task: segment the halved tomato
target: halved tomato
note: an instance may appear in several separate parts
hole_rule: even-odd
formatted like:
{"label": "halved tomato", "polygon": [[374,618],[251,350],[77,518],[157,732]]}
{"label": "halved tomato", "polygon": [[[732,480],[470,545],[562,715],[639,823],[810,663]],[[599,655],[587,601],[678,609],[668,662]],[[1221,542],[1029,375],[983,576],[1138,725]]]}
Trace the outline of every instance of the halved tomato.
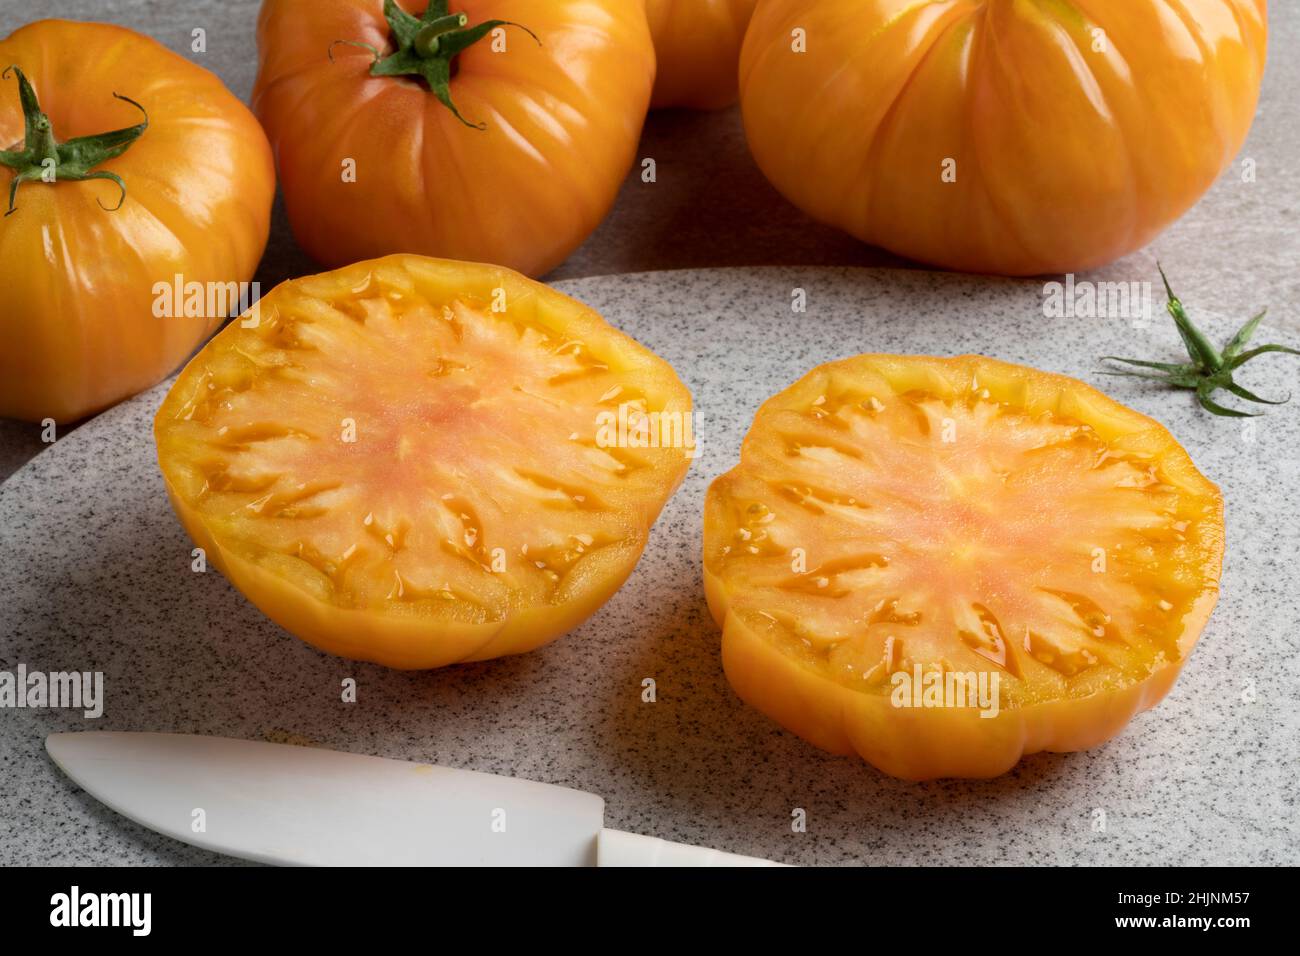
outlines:
{"label": "halved tomato", "polygon": [[1081,750],[1103,743],[1168,692],[1216,602],[1224,536],[1221,496],[1164,427],[1076,380],[975,356],[950,359],[869,354],[822,366],[762,406],[744,443],[740,464],[709,488],[705,520],[705,582],[711,610],[723,629],[722,661],[739,696],[817,746],[838,753],[857,753],[888,774],[910,779],[997,776],[1029,752]]}
{"label": "halved tomato", "polygon": [[690,415],[690,395],[667,363],[610,326],[588,307],[505,268],[395,255],[283,284],[212,340],[183,371],[156,416],[155,432],[161,469],[176,512],[192,537],[239,590],[274,621],[324,651],[401,668],[427,668],[530,650],[571,630],[603,604],[632,572],[660,510],[686,473],[692,449],[626,423],[664,422]]}

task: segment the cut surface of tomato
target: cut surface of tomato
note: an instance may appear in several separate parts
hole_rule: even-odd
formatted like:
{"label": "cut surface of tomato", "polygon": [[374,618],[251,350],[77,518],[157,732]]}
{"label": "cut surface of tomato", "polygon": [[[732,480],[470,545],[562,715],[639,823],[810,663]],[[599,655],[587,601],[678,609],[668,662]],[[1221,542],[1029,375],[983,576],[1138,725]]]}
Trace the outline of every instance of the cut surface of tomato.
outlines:
{"label": "cut surface of tomato", "polygon": [[[902,777],[991,776],[1009,769],[1025,752],[1078,750],[1099,744],[1168,691],[1216,601],[1223,540],[1221,495],[1162,426],[1072,379],[978,357],[949,359],[867,355],[823,366],[762,406],[742,449],[741,463],[711,486],[706,505],[705,570],[710,607],[723,628],[724,665],[740,696],[826,750],[858,753],[885,771]],[[942,685],[948,674],[985,676],[997,697],[992,707],[939,698],[921,706],[897,688]]]}
{"label": "cut surface of tomato", "polygon": [[239,589],[277,623],[325,651],[402,668],[430,667],[528,650],[571,630],[614,594],[637,562],[652,524],[689,466],[690,449],[611,441],[600,425],[619,414],[689,414],[690,395],[667,364],[577,302],[504,268],[396,255],[284,284],[216,337],[184,370],[154,422],[160,462],[176,511],[191,534]]}

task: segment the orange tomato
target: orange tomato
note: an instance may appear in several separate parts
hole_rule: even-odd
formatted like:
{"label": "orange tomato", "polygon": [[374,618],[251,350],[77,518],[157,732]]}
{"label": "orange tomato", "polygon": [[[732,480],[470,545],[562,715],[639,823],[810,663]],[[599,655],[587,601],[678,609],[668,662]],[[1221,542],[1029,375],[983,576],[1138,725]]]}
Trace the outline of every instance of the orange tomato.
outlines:
{"label": "orange tomato", "polygon": [[[117,26],[47,20],[22,27],[0,43],[0,171],[0,192],[11,205],[0,223],[0,415],[32,420],[73,421],[159,382],[232,312],[240,284],[252,278],[266,243],[275,184],[270,148],[254,117],[213,75],[143,36]],[[159,292],[179,288],[218,291],[185,302]]]}
{"label": "orange tomato", "polygon": [[960,270],[1016,275],[1080,271],[1104,264],[1147,244],[1191,206],[1231,162],[1252,122],[1264,67],[1267,39],[1266,0],[1084,0],[1056,3],[1002,0],[761,0],[747,35],[741,59],[741,97],[746,131],[754,157],[765,174],[788,199],[813,216],[868,242],[921,261]]}
{"label": "orange tomato", "polygon": [[690,458],[690,395],[667,364],[570,298],[500,267],[395,255],[280,285],[261,301],[257,311],[219,333],[183,371],[155,417],[158,459],[174,508],[192,538],[234,585],[275,622],[324,651],[399,668],[428,668],[532,650],[579,625],[617,590],[635,566],[657,515],[685,474]]}
{"label": "orange tomato", "polygon": [[1168,693],[1216,603],[1224,537],[1221,496],[1164,427],[1076,380],[975,356],[950,359],[869,354],[822,366],[760,407],[736,468],[714,481],[707,495],[704,538],[705,583],[710,607],[721,627],[725,673],[741,697],[808,741],[835,754],[858,754],[888,774],[910,779],[995,776],[1034,751],[1074,751],[1097,746]]}
{"label": "orange tomato", "polygon": [[311,256],[330,267],[399,251],[498,263],[535,276],[547,272],[566,258],[606,216],[634,158],[654,76],[654,55],[642,7],[627,0],[458,0],[451,15],[446,0],[405,0],[388,7],[379,0],[266,0],[258,24],[260,68],[253,101],[275,148],[289,218],[298,241]]}
{"label": "orange tomato", "polygon": [[738,62],[746,28],[758,0],[646,0],[646,10],[657,59],[657,72],[651,103],[652,108],[677,107],[711,110],[728,106],[736,101],[738,93]]}

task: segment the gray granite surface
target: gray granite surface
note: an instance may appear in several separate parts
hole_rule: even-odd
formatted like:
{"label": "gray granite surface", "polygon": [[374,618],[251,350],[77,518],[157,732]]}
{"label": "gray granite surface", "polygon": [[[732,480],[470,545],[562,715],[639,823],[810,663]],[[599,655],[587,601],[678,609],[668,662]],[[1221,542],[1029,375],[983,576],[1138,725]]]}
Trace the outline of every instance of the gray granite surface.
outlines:
{"label": "gray granite surface", "polygon": [[[1300,864],[1297,792],[1300,787],[1300,537],[1293,514],[1300,469],[1300,403],[1275,410],[1250,425],[1206,416],[1186,394],[1096,375],[1095,356],[1110,353],[1177,357],[1179,344],[1167,321],[1135,331],[1127,320],[1045,319],[1041,286],[922,272],[790,267],[648,274],[569,280],[559,284],[672,362],[696,396],[702,450],[681,490],[668,505],[631,580],[597,615],[561,641],[528,655],[425,673],[399,673],[321,655],[270,623],[218,574],[189,571],[190,545],[164,498],[149,428],[162,388],[111,410],[53,445],[0,487],[0,668],[103,670],[108,704],[99,721],[57,710],[0,711],[0,863],[227,863],[131,824],[71,785],[45,758],[42,737],[55,730],[153,730],[287,741],[513,775],[588,790],[606,798],[608,826],[799,864]],[[824,755],[740,702],[728,688],[700,582],[701,507],[707,483],[732,465],[757,404],[819,362],[864,351],[978,352],[1080,376],[1167,424],[1226,495],[1228,542],[1221,601],[1171,696],[1099,750],[1073,755],[1035,755],[993,782],[901,783],[857,760]],[[1243,382],[1269,395],[1295,384],[1296,359],[1270,356],[1253,366]],[[340,680],[358,679],[358,703],[340,703]],[[1232,315],[1240,303],[1209,296],[1204,307]],[[808,314],[792,315],[791,292],[807,290]],[[657,681],[658,702],[642,703],[641,680]],[[806,810],[807,833],[791,832],[791,813]],[[1215,336],[1229,332],[1228,320],[1208,319]]]}
{"label": "gray granite surface", "polygon": [[[609,218],[578,251],[552,274],[555,279],[665,269],[760,265],[905,265],[899,259],[812,222],[773,191],[748,155],[737,109],[716,113],[665,111],[652,114],[645,127],[639,155],[657,159],[658,181],[649,185],[630,175]],[[1257,120],[1241,156],[1257,162],[1257,182],[1242,184],[1239,169],[1230,169],[1199,204],[1146,251],[1124,258],[1089,277],[1098,280],[1147,281],[1153,278],[1152,259],[1159,255],[1189,301],[1213,299],[1238,312],[1269,304],[1274,323],[1293,332],[1300,328],[1300,73],[1300,1],[1275,0],[1270,5],[1270,56]],[[37,10],[10,0],[0,1],[0,37],[38,16],[112,21],[138,29],[217,73],[237,95],[247,99],[256,73],[255,24],[258,0],[44,0]],[[318,271],[296,246],[278,203],[270,243],[256,279],[268,290],[287,277]],[[0,481],[43,447],[37,427],[0,419]],[[190,53],[190,32],[198,26],[207,30],[208,48],[205,54]],[[12,89],[0,85],[0,97],[12,96]]]}

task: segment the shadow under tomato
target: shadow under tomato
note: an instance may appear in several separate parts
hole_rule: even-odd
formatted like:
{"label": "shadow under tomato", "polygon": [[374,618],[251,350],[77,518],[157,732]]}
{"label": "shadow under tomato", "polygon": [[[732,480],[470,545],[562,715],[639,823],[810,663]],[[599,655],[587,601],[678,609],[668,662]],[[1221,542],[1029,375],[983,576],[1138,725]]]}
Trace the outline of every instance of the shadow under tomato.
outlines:
{"label": "shadow under tomato", "polygon": [[[1106,757],[1102,751],[1079,755],[1039,754],[1025,758],[1007,774],[990,780],[944,780],[915,783],[889,777],[858,758],[827,755],[740,701],[726,681],[719,654],[720,634],[698,589],[680,598],[639,648],[640,652],[622,675],[614,675],[610,685],[622,689],[606,699],[604,753],[607,775],[624,789],[629,806],[609,806],[607,825],[689,842],[709,842],[734,852],[805,864],[921,864],[951,861],[951,844],[969,846],[969,862],[996,863],[1011,840],[1032,843],[1034,829],[1066,826],[1050,796],[1059,783],[1069,792]],[[656,702],[648,703],[627,690],[649,676],[656,681]],[[792,830],[799,809],[806,815],[806,832]]]}

